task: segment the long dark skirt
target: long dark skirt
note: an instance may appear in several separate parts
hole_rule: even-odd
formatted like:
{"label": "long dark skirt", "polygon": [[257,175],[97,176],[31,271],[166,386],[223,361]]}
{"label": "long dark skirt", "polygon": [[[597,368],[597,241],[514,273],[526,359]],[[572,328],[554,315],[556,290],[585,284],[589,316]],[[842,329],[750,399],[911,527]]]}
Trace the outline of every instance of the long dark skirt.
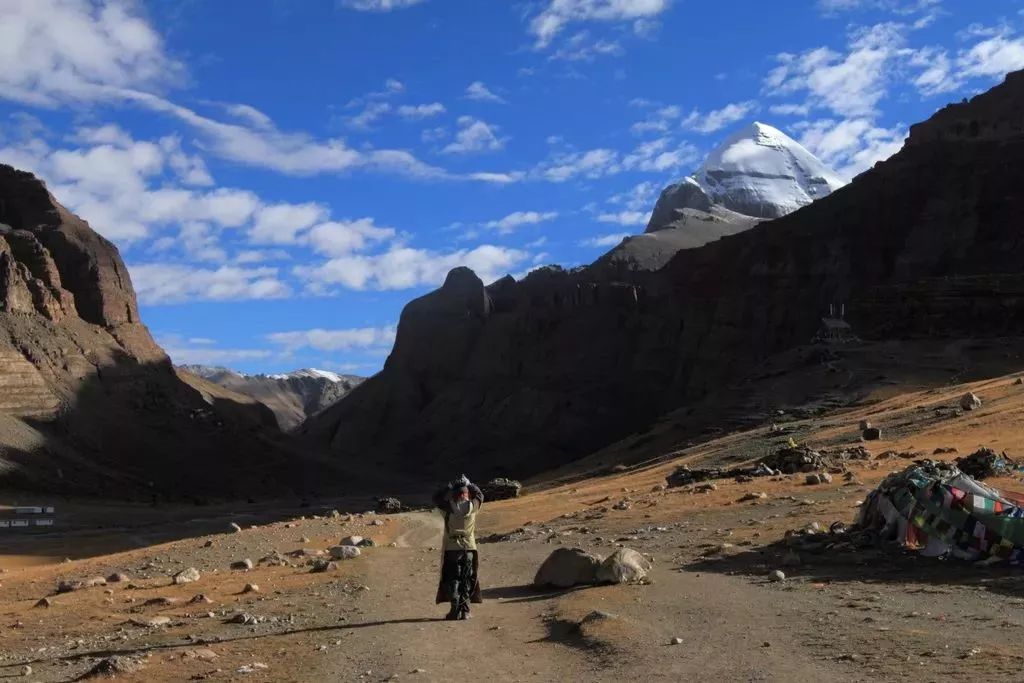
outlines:
{"label": "long dark skirt", "polygon": [[482,598],[479,577],[479,559],[477,551],[473,550],[461,551],[444,551],[439,584],[436,599],[437,604],[450,602],[452,598],[450,587],[458,575],[458,559],[461,552],[466,552],[471,556],[473,577],[472,575],[473,588],[470,595],[470,602],[475,603],[482,603]]}

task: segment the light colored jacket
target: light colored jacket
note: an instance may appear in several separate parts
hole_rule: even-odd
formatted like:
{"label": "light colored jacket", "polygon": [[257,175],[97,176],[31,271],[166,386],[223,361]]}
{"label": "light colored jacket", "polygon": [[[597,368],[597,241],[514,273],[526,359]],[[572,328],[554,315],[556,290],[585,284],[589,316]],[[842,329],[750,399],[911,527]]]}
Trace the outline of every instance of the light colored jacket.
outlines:
{"label": "light colored jacket", "polygon": [[445,524],[443,544],[444,551],[465,550],[476,550],[475,529],[476,517],[481,505],[481,500],[474,498],[467,501],[449,501],[448,508],[445,512]]}

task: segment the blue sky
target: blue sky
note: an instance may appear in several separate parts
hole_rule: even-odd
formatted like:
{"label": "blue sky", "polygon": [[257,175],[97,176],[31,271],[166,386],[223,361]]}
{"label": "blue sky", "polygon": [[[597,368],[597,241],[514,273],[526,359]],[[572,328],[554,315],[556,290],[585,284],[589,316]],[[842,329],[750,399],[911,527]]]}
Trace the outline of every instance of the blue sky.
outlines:
{"label": "blue sky", "polygon": [[281,0],[0,0],[0,160],[43,176],[57,197],[120,247],[132,273],[145,321],[175,361],[220,364],[251,372],[276,372],[309,366],[368,375],[384,363],[403,304],[440,284],[449,268],[466,263],[487,280],[554,262],[568,266],[588,263],[626,234],[642,231],[660,188],[690,173],[727,133],[755,119],[780,127],[848,178],[898,150],[910,125],[946,103],[982,91],[1024,64],[1024,0],[796,0],[770,3],[741,0],[323,0],[298,3]]}

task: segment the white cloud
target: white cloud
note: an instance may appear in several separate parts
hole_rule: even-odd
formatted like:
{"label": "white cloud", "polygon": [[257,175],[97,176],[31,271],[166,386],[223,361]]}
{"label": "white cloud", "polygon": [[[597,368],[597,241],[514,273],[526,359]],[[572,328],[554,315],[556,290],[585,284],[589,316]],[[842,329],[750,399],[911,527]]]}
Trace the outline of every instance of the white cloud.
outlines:
{"label": "white cloud", "polygon": [[581,152],[562,153],[555,156],[550,162],[546,162],[537,169],[539,176],[546,180],[553,182],[563,182],[579,176],[594,178],[607,174],[615,165],[619,155],[613,150],[605,148],[599,148]]}
{"label": "white cloud", "polygon": [[624,50],[617,41],[601,40],[591,40],[588,32],[584,31],[574,34],[564,45],[550,55],[549,59],[553,60],[590,62],[601,56],[617,56],[623,54]]}
{"label": "white cloud", "polygon": [[232,266],[222,266],[216,269],[209,269],[177,264],[152,263],[128,265],[138,298],[142,303],[153,305],[179,303],[192,300],[212,300],[216,301],[254,299],[270,299],[288,297],[291,293],[290,289],[278,276],[278,269],[269,267],[247,268]]}
{"label": "white cloud", "polygon": [[599,236],[581,241],[580,246],[590,247],[607,248],[616,246],[624,239],[630,235],[630,233],[614,233]]}
{"label": "white cloud", "polygon": [[510,214],[498,220],[493,220],[484,224],[484,227],[496,230],[501,233],[506,234],[514,232],[518,228],[527,225],[533,225],[552,220],[558,217],[558,212],[519,211]]}
{"label": "white cloud", "polygon": [[443,148],[442,152],[459,154],[479,152],[496,151],[504,148],[505,140],[497,136],[498,127],[475,118],[467,116],[463,116],[458,119],[459,130],[455,133],[455,140]]}
{"label": "white cloud", "polygon": [[175,364],[179,365],[192,364],[215,366],[230,366],[236,363],[258,360],[264,360],[272,357],[274,352],[264,349],[215,348],[216,340],[201,338],[185,338],[178,334],[157,334],[156,338],[161,347],[165,350]]}
{"label": "white cloud", "polygon": [[584,151],[559,152],[535,167],[529,176],[553,182],[564,182],[578,177],[597,178],[629,171],[654,172],[661,173],[677,169],[696,162],[700,157],[698,150],[691,144],[684,142],[676,144],[668,136],[641,143],[626,155],[605,147]]}
{"label": "white cloud", "polygon": [[869,168],[876,162],[888,158],[902,147],[907,132],[902,126],[886,129],[878,126],[868,118],[837,120],[825,119],[798,126],[801,130],[800,141],[806,148],[832,167],[842,176],[851,177]]}
{"label": "white cloud", "polygon": [[272,128],[273,124],[272,119],[264,113],[256,108],[245,104],[237,103],[235,104],[228,104],[224,106],[228,113],[257,128]]}
{"label": "white cloud", "polygon": [[535,37],[537,48],[545,48],[568,24],[592,21],[612,22],[631,21],[640,32],[647,32],[650,28],[649,23],[642,21],[654,18],[669,8],[670,0],[546,0],[546,8],[531,20],[529,30]]}
{"label": "white cloud", "polygon": [[262,207],[256,211],[249,235],[251,242],[255,244],[293,244],[298,241],[299,234],[316,223],[325,219],[328,213],[325,207],[316,203],[293,204],[289,203],[281,203]]}
{"label": "white cloud", "polygon": [[909,54],[905,47],[905,28],[902,24],[884,23],[852,32],[846,55],[824,47],[815,48],[798,55],[784,53],[777,56],[779,65],[771,71],[765,81],[765,93],[775,96],[806,93],[808,106],[828,109],[844,117],[869,116],[877,114],[877,104],[886,96],[888,84],[895,73],[893,66],[894,61]]}
{"label": "white cloud", "polygon": [[651,211],[632,211],[628,210],[614,213],[605,213],[598,215],[597,220],[606,223],[612,223],[627,226],[645,226],[649,222],[651,215]]}
{"label": "white cloud", "polygon": [[466,98],[472,100],[498,103],[505,104],[506,100],[493,92],[481,81],[475,81],[466,88],[465,94]]}
{"label": "white cloud", "polygon": [[316,252],[330,256],[342,256],[365,249],[372,244],[392,239],[397,235],[394,228],[377,226],[372,218],[362,218],[355,220],[325,222],[315,226],[308,232],[308,242]]}
{"label": "white cloud", "polygon": [[731,103],[720,109],[703,114],[695,109],[681,123],[683,128],[706,134],[716,132],[730,125],[746,118],[757,109],[758,104],[755,100],[736,103]]}
{"label": "white cloud", "polygon": [[[631,131],[635,134],[641,134],[649,132],[667,133],[674,126],[674,121],[681,116],[681,108],[676,105],[660,107],[654,111],[643,121],[635,123],[631,126]],[[634,104],[634,106],[644,106],[640,104]],[[634,99],[634,103],[639,102]]]}
{"label": "white cloud", "polygon": [[296,276],[305,281],[310,292],[320,294],[330,293],[336,287],[354,290],[391,290],[440,285],[449,271],[457,266],[469,266],[486,282],[496,280],[528,259],[529,254],[523,251],[491,245],[482,245],[473,249],[442,252],[400,246],[396,246],[381,254],[373,255],[355,255],[332,259],[318,266],[300,266],[295,269]]}
{"label": "white cloud", "polygon": [[438,102],[433,103],[417,105],[403,105],[398,107],[396,111],[402,118],[414,120],[423,119],[433,117],[443,113],[447,110],[444,105]]}
{"label": "white cloud", "polygon": [[181,65],[165,54],[160,36],[146,21],[134,12],[132,3],[115,1],[71,0],[6,0],[0,4],[0,97],[38,106],[54,107],[65,101],[92,101],[103,98],[99,87],[149,88],[179,81],[184,71]]}
{"label": "white cloud", "polygon": [[639,211],[651,208],[660,192],[660,186],[650,181],[646,181],[636,185],[629,189],[613,196],[608,199],[608,203],[619,206],[623,206],[632,211]]}
{"label": "white cloud", "polygon": [[972,79],[997,79],[1012,71],[1024,68],[1024,37],[1017,36],[1008,27],[988,27],[974,26],[965,34],[965,38],[978,37],[984,38],[968,48],[959,50],[955,57],[951,57],[946,50],[937,48],[924,48],[913,55],[909,64],[922,69],[914,82],[922,94],[930,96],[951,92],[961,88]]}
{"label": "white cloud", "polygon": [[371,101],[367,103],[361,112],[353,116],[347,118],[346,122],[350,127],[361,130],[367,130],[382,117],[387,113],[391,111],[391,105],[386,102]]}
{"label": "white cloud", "polygon": [[360,11],[366,11],[385,12],[393,10],[413,6],[425,0],[338,0],[340,6]]}
{"label": "white cloud", "polygon": [[810,107],[805,104],[796,104],[791,103],[787,104],[783,104],[773,105],[769,107],[769,111],[774,114],[782,116],[805,116],[810,112]]}
{"label": "white cloud", "polygon": [[309,348],[320,351],[334,352],[370,348],[390,348],[394,343],[396,335],[396,326],[392,326],[340,329],[331,330],[318,328],[306,330],[272,333],[265,338],[272,343],[281,346],[288,354],[302,349]]}

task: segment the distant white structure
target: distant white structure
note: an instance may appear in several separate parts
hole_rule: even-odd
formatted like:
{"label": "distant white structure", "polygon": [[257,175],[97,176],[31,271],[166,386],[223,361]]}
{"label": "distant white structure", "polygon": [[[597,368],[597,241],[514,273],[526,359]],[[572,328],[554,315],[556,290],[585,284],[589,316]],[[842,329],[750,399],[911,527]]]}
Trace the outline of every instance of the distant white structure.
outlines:
{"label": "distant white structure", "polygon": [[7,529],[23,529],[28,528],[51,527],[55,526],[55,508],[51,506],[21,506],[17,507],[0,507],[0,530]]}

